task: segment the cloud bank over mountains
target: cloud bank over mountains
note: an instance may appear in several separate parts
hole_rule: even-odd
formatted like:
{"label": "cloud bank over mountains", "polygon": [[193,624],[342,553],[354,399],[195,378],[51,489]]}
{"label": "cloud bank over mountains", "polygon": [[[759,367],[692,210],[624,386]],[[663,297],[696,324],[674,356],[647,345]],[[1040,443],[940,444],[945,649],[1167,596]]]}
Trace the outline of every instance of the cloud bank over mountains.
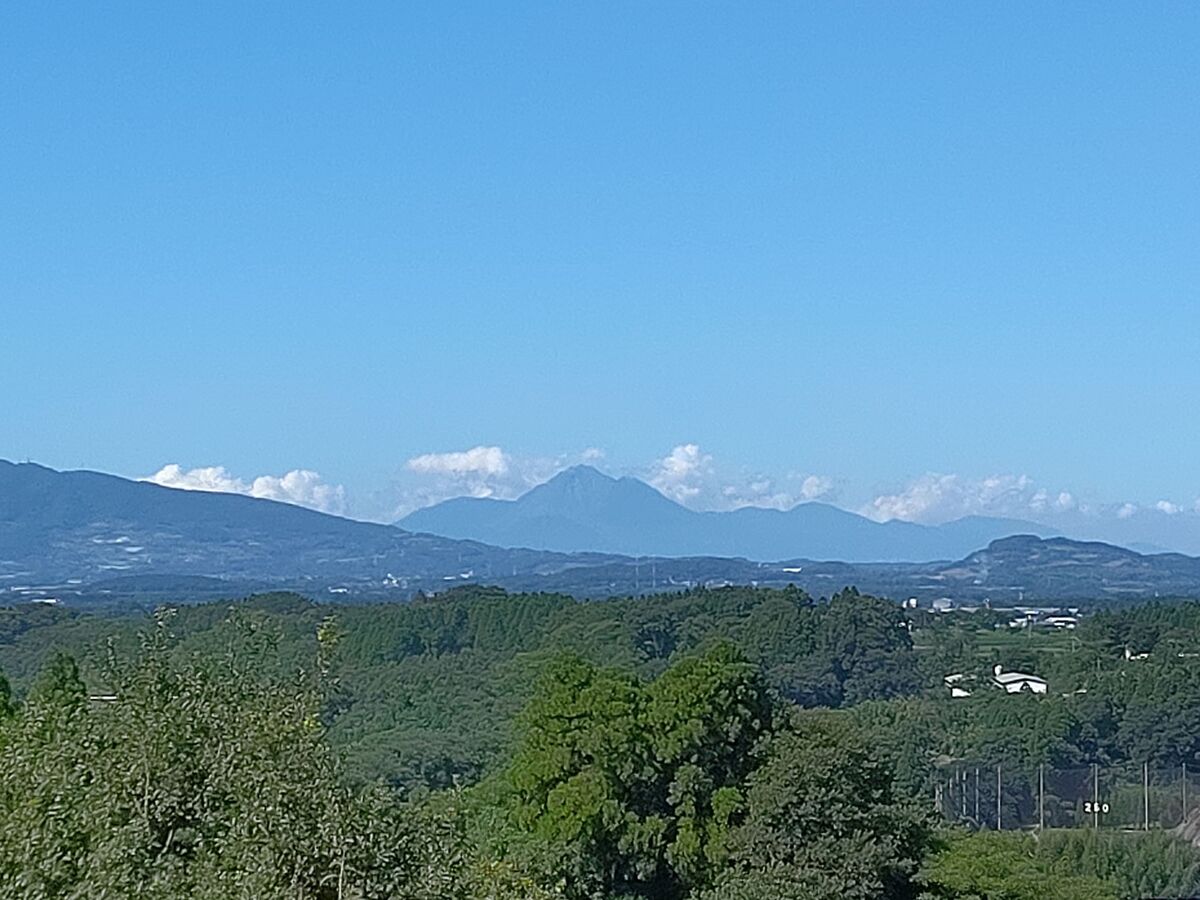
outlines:
{"label": "cloud bank over mountains", "polygon": [[1000,474],[979,478],[970,478],[955,474],[925,473],[897,492],[877,496],[860,510],[862,514],[880,522],[896,519],[927,524],[937,524],[972,515],[1035,518],[1043,514],[1070,511],[1077,507],[1074,495],[1067,490],[1051,490],[1037,484],[1027,475]]}
{"label": "cloud bank over mountains", "polygon": [[167,464],[155,473],[140,480],[178,489],[239,494],[289,503],[314,509],[323,512],[341,515],[346,513],[346,494],[343,486],[325,483],[318,472],[305,469],[294,469],[280,476],[260,475],[248,481],[234,476],[223,466],[200,467],[186,470],[179,464]]}
{"label": "cloud bank over mountains", "polygon": [[606,453],[597,447],[553,456],[522,455],[493,444],[413,456],[402,463],[390,484],[370,495],[351,495],[342,485],[327,482],[315,471],[299,467],[280,475],[236,476],[221,464],[187,469],[178,464],[168,464],[143,480],[175,488],[236,493],[282,501],[331,513],[390,523],[418,509],[455,497],[515,499],[565,469],[583,463],[641,479],[672,500],[696,511],[729,511],[747,507],[787,510],[802,502],[819,501],[840,506],[878,522],[897,520],[933,526],[970,516],[1022,519],[1050,525],[1078,537],[1120,541],[1149,548],[1180,546],[1174,538],[1181,530],[1200,532],[1200,500],[1161,498],[1151,501],[1120,500],[1105,502],[1084,498],[1066,486],[1042,484],[1027,474],[1001,473],[976,477],[953,473],[926,472],[903,484],[872,494],[856,496],[845,479],[800,469],[777,475],[727,465],[693,442],[684,442],[644,465],[605,466]]}
{"label": "cloud bank over mountains", "polygon": [[545,482],[564,469],[580,463],[596,464],[604,460],[603,450],[588,448],[576,454],[547,457],[514,455],[497,446],[480,445],[466,450],[423,454],[408,459],[383,501],[385,509],[381,519],[392,521],[417,509],[455,497],[465,496],[479,498],[514,499],[534,487]]}

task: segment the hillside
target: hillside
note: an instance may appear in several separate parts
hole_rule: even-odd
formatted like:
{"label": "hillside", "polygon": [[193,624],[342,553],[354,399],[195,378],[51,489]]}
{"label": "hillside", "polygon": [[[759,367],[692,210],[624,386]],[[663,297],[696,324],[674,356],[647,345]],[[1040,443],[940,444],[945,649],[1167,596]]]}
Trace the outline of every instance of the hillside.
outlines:
{"label": "hillside", "polygon": [[740,557],[764,560],[803,558],[844,560],[850,562],[895,562],[958,559],[993,540],[1015,534],[1055,535],[1057,531],[1028,521],[972,516],[933,527],[895,520],[883,524],[824,503],[806,502],[785,511],[747,506],[730,512],[698,512],[685,508],[643,482],[631,477],[612,478],[588,466],[577,466],[564,471],[515,500],[459,497],[412,513],[397,523],[405,529],[505,546],[569,552],[585,550],[631,555]]}
{"label": "hillside", "polygon": [[[230,494],[181,491],[87,471],[58,472],[38,465],[0,462],[0,603],[51,597],[68,601],[147,604],[184,596],[197,600],[287,587],[342,600],[408,599],[417,591],[439,592],[459,583],[488,583],[519,591],[559,591],[581,597],[606,597],[731,584],[796,585],[823,597],[850,585],[892,598],[948,596],[963,601],[1072,600],[1200,594],[1200,559],[1176,554],[1142,554],[1109,545],[1023,535],[995,540],[952,561],[917,563],[824,561],[792,556],[770,560],[697,554],[668,557],[505,548],[345,519],[282,503]],[[647,530],[682,537],[695,516],[638,482],[577,470],[536,490],[521,509],[543,511],[538,523],[547,535],[570,525],[584,511],[602,510],[597,531],[629,514],[629,497],[649,508]],[[751,533],[795,514],[744,510],[728,515]],[[805,513],[837,523],[848,513],[816,505]]]}
{"label": "hillside", "polygon": [[[182,491],[88,471],[60,472],[37,465],[0,462],[0,596],[69,595],[92,591],[134,594],[182,588],[192,595],[195,582],[166,576],[203,576],[222,579],[227,591],[247,585],[283,584],[316,588],[346,586],[357,591],[391,591],[406,597],[417,589],[438,589],[454,581],[557,572],[563,568],[602,561],[602,557],[500,549],[473,542],[413,534],[390,526],[354,521],[282,503],[230,494]],[[219,582],[199,592],[202,597],[218,589]]]}

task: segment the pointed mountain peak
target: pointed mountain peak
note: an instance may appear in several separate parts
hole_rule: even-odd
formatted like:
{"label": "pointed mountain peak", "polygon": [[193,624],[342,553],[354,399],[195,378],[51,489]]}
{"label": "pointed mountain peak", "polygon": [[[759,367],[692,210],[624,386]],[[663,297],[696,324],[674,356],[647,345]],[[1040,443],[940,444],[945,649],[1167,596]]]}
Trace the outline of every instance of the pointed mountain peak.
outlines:
{"label": "pointed mountain peak", "polygon": [[625,515],[638,516],[650,508],[676,505],[650,485],[631,477],[614,478],[590,466],[581,464],[563,470],[546,482],[530,490],[515,502],[526,511],[536,510],[546,513],[565,514],[587,518],[611,514],[619,510]]}
{"label": "pointed mountain peak", "polygon": [[593,466],[585,464],[578,464],[560,471],[544,484],[609,485],[617,483],[616,479],[601,472]]}

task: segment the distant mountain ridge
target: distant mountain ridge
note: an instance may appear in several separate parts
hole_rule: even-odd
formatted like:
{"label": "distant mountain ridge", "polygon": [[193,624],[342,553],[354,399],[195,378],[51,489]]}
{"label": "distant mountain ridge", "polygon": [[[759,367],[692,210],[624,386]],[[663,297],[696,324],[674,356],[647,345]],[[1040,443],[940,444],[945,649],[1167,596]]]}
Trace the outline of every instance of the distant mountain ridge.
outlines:
{"label": "distant mountain ridge", "polygon": [[[1102,543],[1014,534],[952,560],[917,563],[822,561],[792,557],[764,561],[699,554],[675,557],[502,548],[479,542],[412,533],[392,526],[353,521],[278,502],[229,494],[182,491],[93,472],[59,472],[37,465],[0,462],[0,605],[56,598],[70,603],[121,605],[210,599],[283,588],[343,601],[399,600],[465,583],[488,583],[516,591],[555,591],[587,599],[734,584],[793,585],[826,597],[846,586],[898,599],[950,597],[962,602],[1121,600],[1159,596],[1200,597],[1200,558],[1171,553],[1147,555]],[[627,514],[626,496],[645,497],[646,487],[629,478],[617,488],[584,472],[581,477],[546,486],[531,501],[547,531],[559,527],[555,516],[564,509],[608,509],[606,522]],[[656,525],[669,524],[679,508],[659,495]],[[817,513],[836,521],[846,513],[817,504]]]}
{"label": "distant mountain ridge", "polygon": [[819,502],[802,503],[786,511],[747,506],[730,512],[696,512],[674,502],[644,482],[631,477],[612,478],[589,466],[574,466],[515,500],[459,497],[412,513],[396,523],[407,530],[504,546],[570,552],[586,550],[627,555],[744,557],[752,559],[785,559],[799,557],[857,562],[914,562],[957,559],[996,539],[1015,534],[1058,535],[1059,531],[1033,522],[1002,518],[968,517],[934,527],[896,520],[883,523]]}
{"label": "distant mountain ridge", "polygon": [[16,464],[0,460],[0,596],[21,597],[48,593],[69,593],[68,585],[100,583],[111,579],[144,586],[150,576],[200,576],[256,585],[282,583],[299,588],[347,583],[374,591],[392,587],[396,593],[439,589],[448,582],[541,572],[593,562],[603,557],[493,548],[475,542],[412,534],[391,526],[350,520],[288,504],[233,494],[178,490],[90,471],[57,471],[31,463]]}

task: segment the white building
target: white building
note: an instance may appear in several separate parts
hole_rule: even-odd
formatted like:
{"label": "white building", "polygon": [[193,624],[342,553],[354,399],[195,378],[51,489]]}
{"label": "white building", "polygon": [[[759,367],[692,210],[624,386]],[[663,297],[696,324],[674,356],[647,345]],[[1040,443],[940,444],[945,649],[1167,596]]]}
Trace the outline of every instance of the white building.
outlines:
{"label": "white building", "polygon": [[1048,685],[1046,681],[1038,676],[1032,674],[1016,672],[1006,672],[1001,665],[997,664],[994,668],[993,683],[1007,693],[1014,694],[1024,693],[1047,694]]}
{"label": "white building", "polygon": [[944,683],[953,699],[971,697],[971,691],[966,688],[965,684],[968,678],[963,672],[944,676]]}

